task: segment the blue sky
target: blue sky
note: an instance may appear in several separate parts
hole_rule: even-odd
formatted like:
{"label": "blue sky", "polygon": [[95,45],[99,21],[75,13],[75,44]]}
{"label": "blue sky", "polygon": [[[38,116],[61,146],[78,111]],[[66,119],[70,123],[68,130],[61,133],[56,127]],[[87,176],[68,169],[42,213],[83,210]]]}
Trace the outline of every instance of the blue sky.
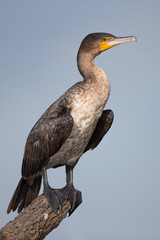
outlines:
{"label": "blue sky", "polygon": [[[0,126],[1,163],[0,186],[1,195],[0,208],[0,228],[15,217],[17,213],[6,214],[6,209],[20,177],[23,154],[26,138],[31,128],[47,107],[72,85],[82,79],[77,69],[76,62],[77,51],[82,40],[89,32],[108,32],[117,36],[136,35],[138,43],[127,43],[111,49],[97,57],[95,64],[103,69],[108,75],[111,85],[111,94],[106,107],[114,111],[115,117],[113,125],[109,132],[97,149],[86,153],[80,160],[75,169],[74,176],[75,187],[83,192],[83,203],[70,218],[66,218],[58,228],[47,236],[45,240],[58,239],[71,240],[75,239],[94,240],[100,239],[119,240],[160,240],[160,173],[160,149],[159,145],[160,127],[160,93],[160,66],[159,62],[160,48],[160,33],[159,29],[160,17],[159,13],[160,7],[160,1],[127,1],[123,0],[103,1],[86,0],[76,1],[43,1],[39,0],[31,1],[18,1],[0,0],[0,107],[1,111]],[[49,170],[49,178],[52,186],[62,187],[65,183],[64,167],[54,170]]]}

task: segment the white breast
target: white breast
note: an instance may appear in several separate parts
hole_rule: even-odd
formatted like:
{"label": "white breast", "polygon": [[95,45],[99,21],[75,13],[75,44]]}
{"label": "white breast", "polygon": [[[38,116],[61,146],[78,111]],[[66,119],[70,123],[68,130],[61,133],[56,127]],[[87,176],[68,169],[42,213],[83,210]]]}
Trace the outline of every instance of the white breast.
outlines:
{"label": "white breast", "polygon": [[69,137],[59,150],[55,155],[51,157],[47,168],[53,167],[59,165],[72,165],[74,166],[82,154],[89,141],[90,138],[95,128],[99,118],[101,115],[104,107],[109,96],[110,90],[110,85],[107,77],[105,74],[106,78],[101,86],[93,84],[91,84],[89,88],[86,88],[84,93],[84,89],[75,93],[71,106],[71,114],[74,120],[74,125],[71,133]]}

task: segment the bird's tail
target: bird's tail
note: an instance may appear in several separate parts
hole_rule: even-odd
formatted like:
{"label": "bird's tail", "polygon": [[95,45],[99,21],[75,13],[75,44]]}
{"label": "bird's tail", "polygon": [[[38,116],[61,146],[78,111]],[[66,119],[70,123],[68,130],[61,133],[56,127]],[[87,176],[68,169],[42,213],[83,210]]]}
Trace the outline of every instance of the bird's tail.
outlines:
{"label": "bird's tail", "polygon": [[25,179],[21,178],[14,193],[12,198],[10,202],[7,210],[7,214],[10,213],[11,210],[15,211],[18,207],[18,213],[22,211],[22,209],[28,206],[37,196],[39,192],[41,184],[41,181],[42,177],[40,176],[36,178],[35,177],[33,184],[31,185],[29,185]]}

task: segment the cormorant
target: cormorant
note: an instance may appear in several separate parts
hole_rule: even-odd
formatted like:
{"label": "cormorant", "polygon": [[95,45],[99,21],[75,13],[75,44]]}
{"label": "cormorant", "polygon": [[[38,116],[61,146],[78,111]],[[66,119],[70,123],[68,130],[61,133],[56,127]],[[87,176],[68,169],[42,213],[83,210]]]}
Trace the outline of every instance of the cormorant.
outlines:
{"label": "cormorant", "polygon": [[[116,37],[108,33],[93,33],[86,36],[83,40],[80,46],[77,57],[77,61],[79,72],[83,76],[84,80],[75,84],[48,108],[34,126],[30,132],[26,142],[22,166],[22,176],[15,191],[7,209],[7,213],[18,208],[18,212],[29,205],[37,196],[40,190],[42,175],[44,182],[44,193],[55,213],[59,207],[60,209],[65,199],[70,200],[71,206],[69,213],[70,216],[82,201],[81,192],[75,189],[73,185],[73,171],[74,167],[83,153],[97,146],[111,126],[114,116],[112,110],[103,110],[110,94],[110,84],[107,76],[103,70],[94,65],[94,58],[104,51],[114,46],[127,42],[136,42],[135,36],[123,37]],[[47,178],[47,169],[59,167],[60,166],[66,166],[66,186],[61,189],[53,189],[49,186]]]}

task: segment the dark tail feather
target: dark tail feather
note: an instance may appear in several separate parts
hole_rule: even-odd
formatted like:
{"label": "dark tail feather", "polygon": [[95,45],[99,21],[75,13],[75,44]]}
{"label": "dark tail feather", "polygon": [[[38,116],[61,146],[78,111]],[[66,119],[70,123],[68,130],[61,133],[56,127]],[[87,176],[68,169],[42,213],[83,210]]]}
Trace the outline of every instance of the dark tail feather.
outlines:
{"label": "dark tail feather", "polygon": [[41,181],[42,177],[40,176],[36,178],[35,179],[32,185],[27,184],[27,182],[25,179],[21,178],[14,193],[12,198],[10,202],[7,210],[7,214],[10,213],[11,210],[15,211],[18,207],[18,213],[22,211],[22,209],[28,206],[37,196],[39,192],[41,184]]}

